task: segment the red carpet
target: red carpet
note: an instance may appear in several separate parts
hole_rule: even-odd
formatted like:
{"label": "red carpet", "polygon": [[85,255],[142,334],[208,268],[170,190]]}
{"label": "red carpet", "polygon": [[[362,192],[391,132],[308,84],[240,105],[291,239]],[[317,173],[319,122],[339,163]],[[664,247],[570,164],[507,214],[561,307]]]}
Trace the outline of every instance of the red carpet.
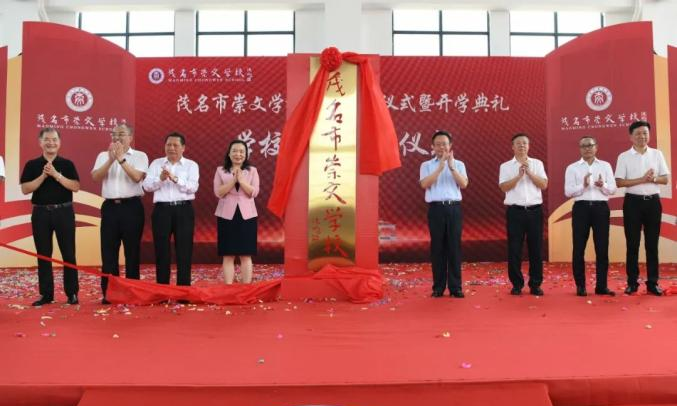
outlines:
{"label": "red carpet", "polygon": [[[568,265],[547,265],[543,297],[510,297],[503,264],[468,264],[464,269],[466,299],[431,298],[429,265],[400,264],[383,266],[386,285],[385,299],[366,305],[334,301],[278,302],[239,306],[194,305],[128,306],[101,306],[97,279],[81,276],[81,306],[67,306],[59,283],[56,304],[37,309],[27,305],[36,297],[37,277],[35,270],[0,270],[0,395],[1,405],[205,404],[252,405],[414,405],[419,404],[608,405],[677,403],[677,302],[674,297],[634,296],[576,298]],[[612,267],[609,287],[620,293],[625,285],[623,267]],[[280,266],[258,266],[257,280],[270,280],[281,276]],[[196,284],[219,280],[216,268],[195,269]],[[676,265],[666,265],[661,268],[663,288],[677,283]],[[153,279],[148,267],[142,272],[144,279]]]}

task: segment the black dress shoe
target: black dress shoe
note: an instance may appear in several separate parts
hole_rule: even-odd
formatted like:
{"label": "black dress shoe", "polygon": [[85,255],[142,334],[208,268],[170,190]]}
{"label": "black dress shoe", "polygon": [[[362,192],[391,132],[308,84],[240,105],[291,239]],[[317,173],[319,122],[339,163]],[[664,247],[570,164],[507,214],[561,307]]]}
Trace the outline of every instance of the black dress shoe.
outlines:
{"label": "black dress shoe", "polygon": [[75,295],[69,295],[66,303],[72,305],[80,304],[79,303],[77,295],[73,294]]}
{"label": "black dress shoe", "polygon": [[452,297],[459,298],[463,298],[465,297],[463,291],[461,290],[454,290],[450,292],[450,296]]}
{"label": "black dress shoe", "polygon": [[576,291],[576,295],[582,297],[587,296],[587,292],[585,287],[577,287]]}
{"label": "black dress shoe", "polygon": [[543,296],[544,294],[543,290],[539,287],[534,287],[530,288],[530,294],[536,296]]}
{"label": "black dress shoe", "polygon": [[436,297],[434,298],[441,297],[443,296],[443,292],[432,292],[431,297]]}
{"label": "black dress shoe", "polygon": [[661,296],[664,294],[660,287],[656,286],[650,286],[652,287],[647,287],[647,293],[657,296]]}
{"label": "black dress shoe", "polygon": [[625,294],[630,295],[634,293],[637,293],[638,289],[638,286],[628,286],[624,291]]}
{"label": "black dress shoe", "polygon": [[109,301],[105,298],[103,298],[101,302],[102,305],[109,305],[112,303]]}
{"label": "black dress shoe", "polygon": [[598,295],[604,295],[611,296],[615,296],[615,292],[607,288],[600,289],[596,288],[595,290],[595,294]]}
{"label": "black dress shoe", "polygon": [[49,304],[53,302],[53,298],[49,298],[44,296],[43,295],[40,299],[32,303],[32,306],[41,306],[47,304]]}
{"label": "black dress shoe", "polygon": [[518,296],[521,295],[521,288],[513,287],[510,292],[511,296],[512,295]]}

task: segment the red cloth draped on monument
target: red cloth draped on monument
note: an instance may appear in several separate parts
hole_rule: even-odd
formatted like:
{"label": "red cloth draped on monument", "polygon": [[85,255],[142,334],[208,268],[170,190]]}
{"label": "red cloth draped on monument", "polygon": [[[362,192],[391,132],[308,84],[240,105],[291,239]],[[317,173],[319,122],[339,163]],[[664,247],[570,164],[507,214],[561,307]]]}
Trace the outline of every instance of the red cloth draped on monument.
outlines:
{"label": "red cloth draped on monument", "polygon": [[338,69],[344,61],[359,65],[358,107],[359,111],[359,168],[361,174],[379,175],[388,170],[401,166],[397,138],[393,122],[386,106],[380,85],[376,82],[371,65],[367,57],[353,52],[340,53],[336,47],[329,47],[322,52],[318,72],[283,128],[271,197],[268,202],[268,209],[280,218],[284,215],[294,179],[298,168],[308,148],[310,138],[318,117],[325,92],[329,72]]}

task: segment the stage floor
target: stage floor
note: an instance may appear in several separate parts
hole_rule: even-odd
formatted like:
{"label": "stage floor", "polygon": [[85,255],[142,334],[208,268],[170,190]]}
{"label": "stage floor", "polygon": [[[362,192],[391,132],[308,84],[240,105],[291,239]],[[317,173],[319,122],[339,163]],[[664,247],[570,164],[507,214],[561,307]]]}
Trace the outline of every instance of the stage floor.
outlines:
{"label": "stage floor", "polygon": [[[108,306],[100,305],[99,279],[81,274],[80,306],[66,306],[60,282],[56,284],[57,303],[35,309],[29,305],[37,296],[37,271],[0,269],[0,358],[4,367],[0,369],[0,404],[75,404],[87,387],[196,387],[227,388],[327,386],[412,385],[519,382],[546,383],[553,405],[619,404],[677,401],[677,302],[674,297],[647,296],[643,285],[639,295],[624,296],[625,278],[623,265],[611,265],[609,287],[620,295],[576,297],[569,264],[546,264],[543,297],[509,295],[505,264],[497,263],[464,264],[465,299],[430,297],[431,278],[429,264],[382,264],[386,282],[386,298],[364,306],[332,300],[264,303],[241,306],[190,305]],[[218,283],[220,276],[216,266],[195,266],[193,279],[196,284]],[[257,280],[280,278],[281,266],[261,265],[255,268]],[[661,266],[661,286],[677,285],[677,265]],[[304,404],[330,404],[331,399],[318,395]],[[151,266],[142,270],[143,279],[153,279]],[[655,398],[647,397],[646,391],[658,392]],[[588,291],[594,291],[594,282],[588,280]],[[399,404],[393,401],[367,404]]]}

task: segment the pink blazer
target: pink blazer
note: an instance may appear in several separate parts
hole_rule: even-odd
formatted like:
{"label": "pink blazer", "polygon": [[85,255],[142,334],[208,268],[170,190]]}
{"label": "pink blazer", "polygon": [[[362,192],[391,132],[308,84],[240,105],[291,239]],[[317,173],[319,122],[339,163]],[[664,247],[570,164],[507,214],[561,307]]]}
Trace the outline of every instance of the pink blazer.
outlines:
{"label": "pink blazer", "polygon": [[[254,198],[259,194],[259,178],[258,173],[255,167],[250,167],[243,171],[245,177],[247,181],[253,188],[252,196],[247,195],[241,187],[237,191],[234,186],[224,197],[219,199],[215,214],[217,216],[228,220],[232,220],[238,205],[244,220],[249,219],[257,216],[257,210],[255,205]],[[214,194],[219,197],[216,193],[218,187],[232,181],[233,176],[230,172],[226,172],[221,165],[217,168],[214,179]]]}

